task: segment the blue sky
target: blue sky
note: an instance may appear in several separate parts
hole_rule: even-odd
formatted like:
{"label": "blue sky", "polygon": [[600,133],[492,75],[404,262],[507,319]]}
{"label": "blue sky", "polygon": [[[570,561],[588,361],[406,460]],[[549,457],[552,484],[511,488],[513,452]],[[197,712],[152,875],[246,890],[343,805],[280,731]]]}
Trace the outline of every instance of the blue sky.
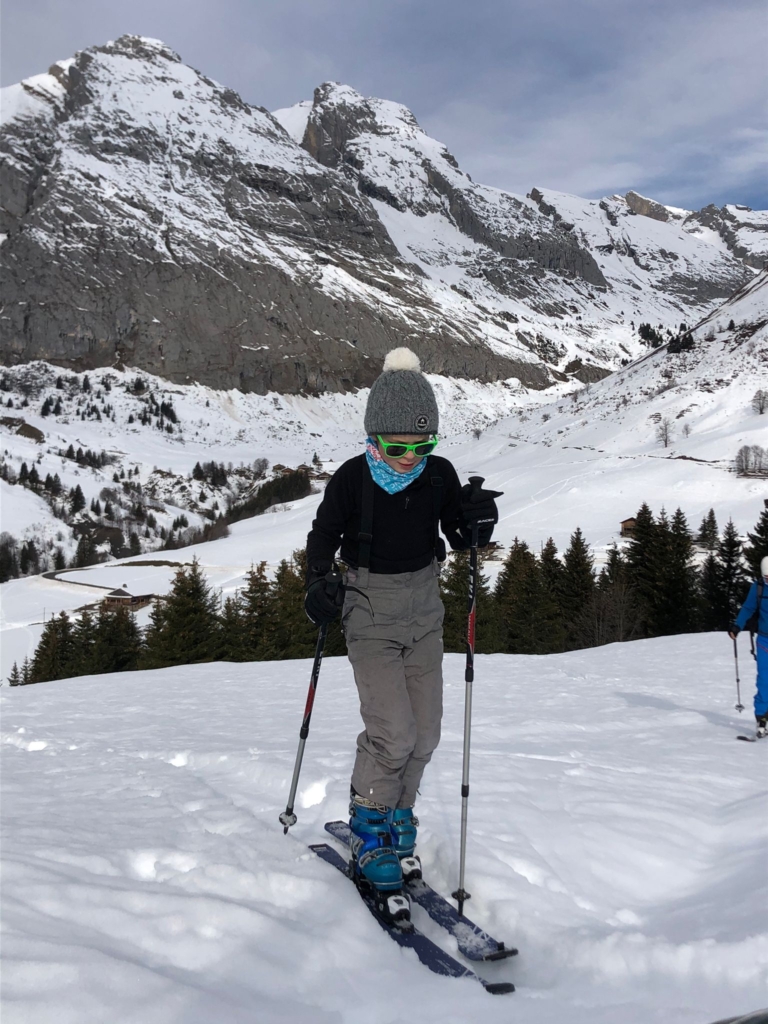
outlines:
{"label": "blue sky", "polygon": [[4,0],[2,7],[2,85],[46,69],[55,60],[128,32],[161,38],[193,66],[237,90],[247,101],[273,109],[311,97],[314,87],[324,80],[344,81],[365,94],[406,103],[425,130],[446,144],[473,179],[518,193],[546,187],[591,197],[634,189],[670,204],[693,208],[730,201],[768,209],[768,73],[768,15],[764,0],[471,0],[116,0]]}

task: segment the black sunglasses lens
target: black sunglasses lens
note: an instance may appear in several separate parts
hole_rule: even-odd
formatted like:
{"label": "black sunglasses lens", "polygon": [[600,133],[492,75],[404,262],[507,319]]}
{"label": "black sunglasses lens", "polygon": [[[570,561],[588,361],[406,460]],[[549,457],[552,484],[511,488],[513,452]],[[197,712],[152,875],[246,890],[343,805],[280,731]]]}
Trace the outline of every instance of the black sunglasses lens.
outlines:
{"label": "black sunglasses lens", "polygon": [[391,444],[387,444],[385,447],[386,453],[389,457],[398,458],[406,454],[407,450],[407,447],[403,445]]}
{"label": "black sunglasses lens", "polygon": [[426,442],[420,445],[416,446],[415,451],[416,456],[425,456],[431,453],[435,446],[436,442],[430,441],[431,442]]}

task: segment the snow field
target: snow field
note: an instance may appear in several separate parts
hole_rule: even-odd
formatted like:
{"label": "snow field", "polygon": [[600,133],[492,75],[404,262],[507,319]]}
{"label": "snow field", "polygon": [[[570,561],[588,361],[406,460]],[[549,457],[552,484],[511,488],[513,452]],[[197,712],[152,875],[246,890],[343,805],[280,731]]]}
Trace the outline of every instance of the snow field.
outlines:
{"label": "snow field", "polygon": [[[344,816],[359,716],[351,670],[345,658],[325,660],[297,800],[298,823],[285,838],[277,819],[286,802],[311,663],[215,664],[78,679],[3,691],[5,1018],[11,1024],[89,1024],[105,1020],[146,1024],[358,1022],[362,999],[373,1024],[401,1021],[549,1024],[698,1024],[765,1006],[768,983],[765,749],[733,741],[751,722],[735,713],[731,646],[716,634],[665,638],[541,658],[496,655],[476,658],[467,883],[472,918],[521,950],[518,959],[479,970],[519,986],[515,995],[492,998],[472,982],[436,978],[377,927],[348,883],[306,850],[306,843],[324,840],[323,822]],[[443,741],[426,773],[419,803],[421,855],[430,881],[447,894],[458,881],[464,659],[448,655]],[[414,916],[429,934],[451,951],[452,941],[416,908]],[[742,650],[744,695],[750,694],[750,664]]]}

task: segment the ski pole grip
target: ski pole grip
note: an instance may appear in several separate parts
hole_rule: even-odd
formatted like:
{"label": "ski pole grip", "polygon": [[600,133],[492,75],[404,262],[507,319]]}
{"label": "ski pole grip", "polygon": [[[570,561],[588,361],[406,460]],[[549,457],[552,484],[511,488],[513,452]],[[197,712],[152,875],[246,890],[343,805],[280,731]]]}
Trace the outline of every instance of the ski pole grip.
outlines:
{"label": "ski pole grip", "polygon": [[338,589],[342,582],[342,577],[340,571],[331,569],[324,577],[326,584],[326,591],[331,597],[335,596]]}
{"label": "ski pole grip", "polygon": [[471,490],[471,497],[474,497],[482,488],[484,481],[483,477],[475,475],[469,477],[469,482]]}

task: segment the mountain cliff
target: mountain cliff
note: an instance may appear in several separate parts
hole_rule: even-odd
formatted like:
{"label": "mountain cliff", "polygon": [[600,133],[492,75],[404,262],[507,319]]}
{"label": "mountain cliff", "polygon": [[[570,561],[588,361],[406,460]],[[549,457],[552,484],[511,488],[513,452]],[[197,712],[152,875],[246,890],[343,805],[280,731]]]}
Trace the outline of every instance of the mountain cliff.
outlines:
{"label": "mountain cliff", "polygon": [[698,319],[751,277],[760,249],[740,222],[683,224],[638,215],[623,198],[592,203],[538,189],[523,198],[473,183],[442,144],[425,135],[408,108],[384,100],[366,99],[348,87],[325,83],[310,101],[272,114],[194,70],[160,41],[126,36],[53,65],[49,72],[3,90],[0,180],[0,347],[7,364],[43,359],[79,370],[100,366],[136,366],[171,380],[264,393],[343,391],[371,384],[387,349],[404,342],[417,350],[427,371],[489,381],[517,378],[528,387],[542,388],[571,374],[594,380],[641,351],[634,320],[670,325]]}

